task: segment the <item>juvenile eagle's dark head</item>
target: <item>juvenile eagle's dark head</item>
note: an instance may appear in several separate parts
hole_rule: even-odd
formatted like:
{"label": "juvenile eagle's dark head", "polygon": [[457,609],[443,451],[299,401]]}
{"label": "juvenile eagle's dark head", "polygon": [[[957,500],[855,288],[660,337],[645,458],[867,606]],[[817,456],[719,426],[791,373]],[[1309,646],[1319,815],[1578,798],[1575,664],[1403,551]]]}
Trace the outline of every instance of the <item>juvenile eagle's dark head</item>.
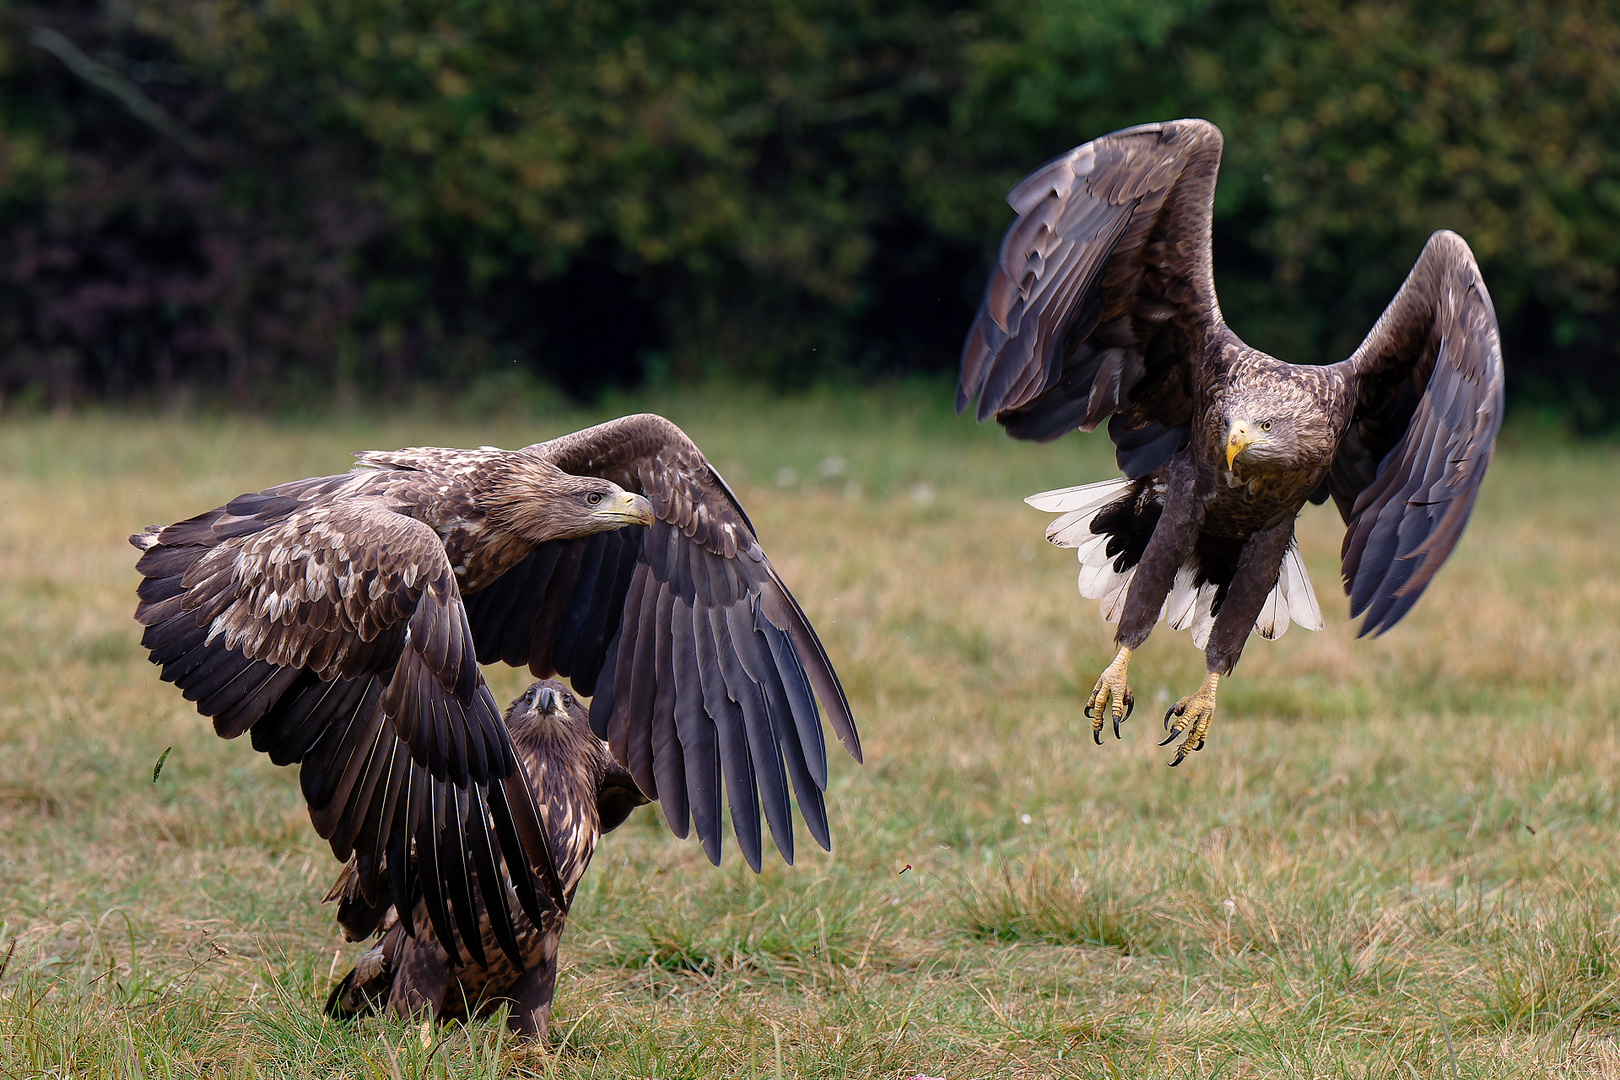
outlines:
{"label": "juvenile eagle's dark head", "polygon": [[590,729],[587,710],[560,680],[549,679],[535,682],[518,698],[511,703],[506,715],[509,728],[530,724],[540,725],[550,733],[560,728],[569,728],[588,733]]}

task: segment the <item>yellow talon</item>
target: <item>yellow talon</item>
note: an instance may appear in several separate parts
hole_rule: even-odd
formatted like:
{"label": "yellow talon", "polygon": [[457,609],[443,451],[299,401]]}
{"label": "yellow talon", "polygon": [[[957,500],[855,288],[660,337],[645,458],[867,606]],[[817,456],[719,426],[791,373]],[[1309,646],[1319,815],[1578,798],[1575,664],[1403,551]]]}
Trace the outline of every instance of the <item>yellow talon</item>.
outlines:
{"label": "yellow talon", "polygon": [[1094,741],[1100,745],[1105,708],[1112,714],[1115,737],[1120,738],[1120,724],[1129,717],[1134,708],[1134,696],[1127,685],[1127,668],[1133,649],[1122,647],[1114,659],[1099,678],[1088,700],[1083,714],[1092,720]]}
{"label": "yellow talon", "polygon": [[1186,732],[1186,738],[1178,747],[1175,759],[1169,763],[1173,767],[1179,765],[1189,752],[1195,752],[1203,747],[1216,705],[1216,691],[1220,675],[1211,671],[1195,693],[1180,700],[1166,712],[1164,723],[1169,733],[1160,745],[1167,745]]}

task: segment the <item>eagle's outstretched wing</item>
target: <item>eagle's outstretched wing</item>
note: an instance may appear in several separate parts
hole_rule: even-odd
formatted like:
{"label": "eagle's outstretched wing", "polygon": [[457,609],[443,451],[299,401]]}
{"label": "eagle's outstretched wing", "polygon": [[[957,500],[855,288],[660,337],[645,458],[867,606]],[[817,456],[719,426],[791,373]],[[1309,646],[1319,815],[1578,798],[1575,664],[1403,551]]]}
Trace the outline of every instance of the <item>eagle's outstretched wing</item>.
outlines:
{"label": "eagle's outstretched wing", "polygon": [[1134,127],[1095,139],[1041,166],[1012,189],[1007,199],[1019,217],[1008,229],[962,353],[957,408],[960,413],[977,396],[979,421],[993,414],[1014,437],[1047,441],[1075,428],[1088,431],[1107,418],[1122,471],[1134,479],[1154,470],[1189,441],[1194,370],[1202,343],[1222,325],[1211,276],[1210,232],[1213,194],[1222,145],[1220,130],[1203,120],[1182,120]]}
{"label": "eagle's outstretched wing", "polygon": [[1454,232],[1440,231],[1433,234],[1400,290],[1349,362],[1354,373],[1353,415],[1330,469],[1329,488],[1348,526],[1342,552],[1342,573],[1353,617],[1367,614],[1360,633],[1377,635],[1395,624],[1413,605],[1454,546],[1470,514],[1502,421],[1503,365],[1495,311],[1468,244]]}
{"label": "eagle's outstretched wing", "polygon": [[442,541],[432,529],[373,500],[330,499],[350,478],[334,477],[279,485],[176,524],[132,536],[142,580],[136,617],[152,659],[227,739],[251,730],[253,746],[281,765],[300,763],[300,783],[314,824],[341,861],[355,856],[359,887],[369,902],[385,893],[408,905],[422,895],[440,940],[449,942],[452,915],[481,964],[472,895],[475,871],[481,895],[499,899],[491,920],[504,949],[516,960],[518,951],[498,867],[504,860],[524,909],[537,921],[540,909],[531,866],[560,901],[561,890],[536,809],[500,714],[478,668],[470,628]]}
{"label": "eagle's outstretched wing", "polygon": [[817,698],[844,747],[859,761],[860,743],[844,692],[813,628],[765,555],[735,496],[693,443],[669,420],[650,414],[618,419],[532,448],[568,473],[601,476],[649,499],[658,520],[652,525],[541,545],[523,561],[466,601],[480,661],[528,665],[536,676],[566,675],[580,694],[592,696],[591,722],[648,797],[658,799],[674,833],[687,835],[689,816],[711,861],[720,861],[722,783],[740,848],[753,869],[761,865],[760,808],[783,859],[793,859],[789,780],[812,837],[825,849],[831,842],[823,799],[828,771]]}

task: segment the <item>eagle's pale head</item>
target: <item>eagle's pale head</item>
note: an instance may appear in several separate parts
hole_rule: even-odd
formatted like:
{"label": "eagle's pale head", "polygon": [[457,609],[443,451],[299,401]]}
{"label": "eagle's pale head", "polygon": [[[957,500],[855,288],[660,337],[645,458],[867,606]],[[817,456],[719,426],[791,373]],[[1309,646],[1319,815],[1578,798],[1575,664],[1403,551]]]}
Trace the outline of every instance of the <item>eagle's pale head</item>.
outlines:
{"label": "eagle's pale head", "polygon": [[1224,411],[1223,454],[1228,472],[1245,465],[1249,470],[1272,473],[1281,472],[1312,471],[1325,466],[1331,458],[1336,439],[1333,424],[1313,380],[1274,376],[1235,383],[1227,395]]}
{"label": "eagle's pale head", "polygon": [[580,537],[635,525],[651,525],[655,516],[647,499],[603,478],[570,474],[543,460],[519,457],[490,486],[489,512],[519,535],[533,543]]}

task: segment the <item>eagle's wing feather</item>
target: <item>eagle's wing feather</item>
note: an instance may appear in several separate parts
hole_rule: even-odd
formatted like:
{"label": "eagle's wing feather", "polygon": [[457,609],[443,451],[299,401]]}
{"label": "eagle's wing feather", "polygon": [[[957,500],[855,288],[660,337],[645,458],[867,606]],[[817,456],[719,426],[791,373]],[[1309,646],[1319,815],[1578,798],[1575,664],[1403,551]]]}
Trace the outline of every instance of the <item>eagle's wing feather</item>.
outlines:
{"label": "eagle's wing feather", "polygon": [[[253,745],[280,765],[300,763],[300,783],[314,826],[342,861],[354,856],[364,897],[424,893],[441,937],[471,871],[486,877],[496,858],[538,869],[555,895],[561,894],[530,792],[497,707],[477,667],[473,640],[452,569],[436,532],[372,499],[336,497],[344,477],[274,487],[184,522],[131,538],[143,552],[136,566],[143,575],[137,614],[152,659],[227,739],[251,730]],[[520,899],[539,910],[531,874],[517,874]]]}
{"label": "eagle's wing feather", "polygon": [[1395,624],[1411,608],[1453,548],[1469,516],[1502,422],[1503,366],[1495,310],[1469,247],[1457,234],[1442,230],[1431,237],[1403,286],[1351,360],[1350,425],[1335,455],[1329,477],[1329,488],[1348,526],[1342,552],[1342,573],[1353,617],[1367,614],[1360,633],[1377,635]]}
{"label": "eagle's wing feather", "polygon": [[789,784],[812,836],[825,848],[830,844],[823,798],[828,772],[817,699],[841,742],[858,761],[861,747],[844,692],[814,630],[766,556],[734,494],[681,430],[662,416],[640,415],[616,420],[530,449],[569,473],[601,476],[648,498],[657,517],[653,525],[546,544],[466,601],[480,660],[527,664],[536,676],[566,675],[580,694],[592,696],[591,722],[648,797],[659,798],[672,830],[685,836],[689,815],[711,860],[719,860],[721,790],[727,793],[740,848],[756,870],[761,856],[760,809],[785,860],[793,859]]}
{"label": "eagle's wing feather", "polygon": [[637,785],[628,770],[610,759],[607,770],[598,783],[596,799],[600,833],[604,834],[617,828],[626,820],[636,807],[647,804],[649,800]]}
{"label": "eagle's wing feather", "polygon": [[1222,145],[1219,130],[1205,121],[1184,120],[1132,128],[1101,137],[1046,163],[1014,187],[1007,200],[1020,217],[1008,229],[962,353],[957,405],[959,413],[977,396],[980,421],[993,414],[1014,437],[1047,441],[1075,428],[1089,431],[1113,415],[1109,433],[1119,447],[1120,465],[1132,478],[1148,474],[1189,441],[1194,370],[1202,353],[1197,346],[1222,325],[1210,272],[1210,226],[1214,183]]}

